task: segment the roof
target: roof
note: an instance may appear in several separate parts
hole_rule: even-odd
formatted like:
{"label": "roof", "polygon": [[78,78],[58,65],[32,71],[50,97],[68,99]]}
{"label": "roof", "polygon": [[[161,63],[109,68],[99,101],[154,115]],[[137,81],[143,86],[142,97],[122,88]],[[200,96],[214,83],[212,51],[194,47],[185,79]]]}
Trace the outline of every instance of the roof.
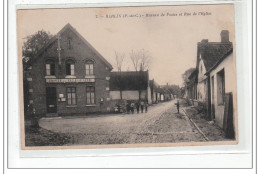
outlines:
{"label": "roof", "polygon": [[110,75],[110,79],[109,83],[110,89],[111,91],[124,90],[146,90],[148,86],[148,82],[149,78],[148,71],[127,71],[125,72],[111,72]]}
{"label": "roof", "polygon": [[203,41],[198,43],[198,58],[199,60],[201,54],[201,59],[203,60],[206,70],[207,71],[208,71],[229,51],[234,48],[233,47],[232,42],[211,42]]}
{"label": "roof", "polygon": [[87,46],[104,62],[110,69],[113,69],[112,65],[93,47],[87,40],[76,31],[76,29],[74,29],[69,23],[65,25],[57,34],[52,37],[48,43],[44,47],[40,49],[36,55],[36,56],[41,54],[43,51],[47,49],[47,47],[57,40],[57,36],[61,35],[64,32],[68,29],[69,29],[77,35],[86,45]]}
{"label": "roof", "polygon": [[221,57],[207,72],[204,74],[208,74],[218,66],[223,60],[233,52],[233,48],[229,49],[231,50],[227,50],[229,51]]}

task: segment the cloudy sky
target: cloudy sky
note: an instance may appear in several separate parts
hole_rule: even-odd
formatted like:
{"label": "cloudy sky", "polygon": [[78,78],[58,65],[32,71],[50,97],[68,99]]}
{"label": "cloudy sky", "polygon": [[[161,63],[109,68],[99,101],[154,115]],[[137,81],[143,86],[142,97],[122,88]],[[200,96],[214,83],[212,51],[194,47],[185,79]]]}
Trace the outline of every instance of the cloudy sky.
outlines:
{"label": "cloudy sky", "polygon": [[230,30],[230,41],[234,41],[234,10],[232,5],[194,5],[192,6],[129,7],[111,8],[85,8],[63,9],[54,9],[20,10],[17,12],[18,32],[18,45],[21,46],[25,37],[43,29],[54,35],[68,23],[69,23],[93,46],[115,67],[115,51],[126,54],[126,60],[124,63],[123,70],[132,70],[133,68],[129,55],[132,50],[138,50],[143,49],[149,52],[152,58],[152,62],[149,71],[150,79],[154,78],[157,83],[162,85],[167,83],[172,84],[183,85],[181,74],[190,67],[195,67],[196,61],[197,43],[203,39],[207,39],[211,42],[219,42],[221,30]]}

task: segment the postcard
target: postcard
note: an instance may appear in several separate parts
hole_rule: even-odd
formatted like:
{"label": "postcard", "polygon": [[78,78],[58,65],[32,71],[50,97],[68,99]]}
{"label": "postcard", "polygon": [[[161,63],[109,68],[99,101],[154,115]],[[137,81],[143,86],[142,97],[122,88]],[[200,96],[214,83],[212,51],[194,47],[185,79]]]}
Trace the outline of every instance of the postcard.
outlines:
{"label": "postcard", "polygon": [[234,4],[215,4],[213,5],[179,5],[151,6],[63,8],[17,9],[17,31],[20,86],[20,98],[21,146],[23,150],[36,149],[66,149],[89,148],[152,147],[221,145],[238,144],[237,106],[235,27]]}

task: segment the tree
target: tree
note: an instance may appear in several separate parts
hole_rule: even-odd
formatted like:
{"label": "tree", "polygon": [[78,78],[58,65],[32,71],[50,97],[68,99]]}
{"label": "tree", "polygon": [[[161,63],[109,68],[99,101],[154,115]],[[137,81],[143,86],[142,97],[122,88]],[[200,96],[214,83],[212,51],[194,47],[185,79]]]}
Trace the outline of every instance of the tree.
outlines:
{"label": "tree", "polygon": [[117,81],[118,79],[118,82],[120,90],[120,97],[122,101],[122,86],[123,88],[122,84],[123,86],[122,79],[122,75],[121,70],[122,72],[122,66],[125,58],[125,54],[121,54],[115,51],[115,57],[116,65],[119,75]]}
{"label": "tree", "polygon": [[[138,81],[140,87],[141,85],[142,87],[142,78],[144,77],[144,73],[143,72],[149,69],[151,62],[151,55],[150,57],[149,52],[143,49],[141,50],[135,50],[137,51],[132,50],[130,53],[130,58],[133,64],[134,68],[136,72],[139,71],[139,75],[138,75],[136,80]],[[141,98],[141,89],[139,89],[139,101]]]}
{"label": "tree", "polygon": [[133,64],[135,71],[138,71],[139,63],[141,58],[140,53],[140,51],[136,51],[132,50],[130,53],[130,58]]}
{"label": "tree", "polygon": [[144,71],[148,70],[151,64],[152,57],[150,56],[149,52],[143,49],[141,50],[135,50],[137,51],[132,50],[130,53],[130,58],[133,64],[135,71]]}
{"label": "tree", "polygon": [[143,48],[140,52],[140,57],[141,55],[140,62],[140,71],[142,71],[149,70],[151,63],[152,58],[151,57],[148,51],[145,51]]}
{"label": "tree", "polygon": [[35,56],[40,49],[47,45],[47,44],[50,40],[52,37],[52,35],[50,33],[43,30],[41,30],[32,35],[30,35],[25,38],[26,40],[23,45],[22,50],[23,60],[24,68],[26,68],[26,65],[31,65],[31,61],[35,58]]}
{"label": "tree", "polygon": [[25,38],[26,40],[23,45],[22,49],[22,53],[23,59],[22,58],[23,68],[23,76],[24,102],[24,111],[28,117],[27,112],[29,104],[29,84],[27,80],[26,79],[28,74],[30,74],[30,70],[28,69],[32,64],[33,60],[36,59],[36,55],[40,49],[47,45],[47,44],[50,40],[52,36],[50,33],[43,30],[41,30],[32,35],[30,35]]}
{"label": "tree", "polygon": [[189,68],[189,69],[185,71],[182,75],[183,81],[184,81],[184,85],[186,85],[189,81],[189,79],[188,79],[191,74],[195,69],[196,68]]}
{"label": "tree", "polygon": [[116,51],[115,52],[115,57],[116,65],[118,72],[121,72],[122,70],[122,66],[125,58],[125,54],[121,54]]}

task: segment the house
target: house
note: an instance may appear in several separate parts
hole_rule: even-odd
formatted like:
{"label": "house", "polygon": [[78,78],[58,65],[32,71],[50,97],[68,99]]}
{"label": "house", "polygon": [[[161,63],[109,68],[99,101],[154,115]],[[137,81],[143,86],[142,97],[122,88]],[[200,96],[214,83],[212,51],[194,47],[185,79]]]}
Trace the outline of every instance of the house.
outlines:
{"label": "house", "polygon": [[229,40],[229,36],[228,31],[224,30],[221,33],[221,42],[209,42],[205,39],[198,43],[197,46],[197,59],[196,68],[198,72],[197,83],[197,100],[202,104],[205,109],[207,109],[207,113],[208,119],[212,119],[211,114],[211,97],[209,91],[210,93],[210,78],[206,73],[215,65],[218,60],[222,57],[232,48],[232,44]]}
{"label": "house", "polygon": [[148,71],[125,71],[123,72],[111,72],[110,75],[109,85],[110,91],[110,99],[113,100],[117,100],[121,99],[126,100],[136,100],[134,101],[141,100],[151,100],[151,94],[148,83],[149,83],[149,76]]}
{"label": "house", "polygon": [[234,136],[234,115],[236,115],[236,110],[234,109],[236,104],[235,98],[236,94],[236,81],[234,80],[236,76],[235,65],[235,60],[233,56],[233,47],[231,42],[229,42],[229,35],[228,31],[222,31],[221,36],[222,36],[221,43],[227,43],[229,46],[225,50],[224,54],[217,58],[214,62],[213,66],[207,70],[206,75],[208,76],[210,83],[210,89],[208,92],[210,96],[210,104],[209,109],[211,112],[211,118],[215,120],[218,125],[225,130],[230,137]]}
{"label": "house", "polygon": [[69,24],[67,24],[53,37],[47,45],[38,52],[34,62],[32,63],[31,72],[31,77],[26,78],[30,84],[30,89],[31,93],[30,98],[30,103],[33,103],[37,115],[62,115],[79,115],[94,112],[105,112],[107,109],[109,101],[109,83],[110,73],[113,68],[109,62],[94,48]]}
{"label": "house", "polygon": [[149,80],[149,86],[151,93],[151,102],[149,103],[157,103],[161,101],[160,96],[161,96],[160,94],[160,90],[161,92],[159,85],[153,80]]}
{"label": "house", "polygon": [[188,104],[194,105],[195,103],[196,107],[198,103],[197,102],[197,89],[198,77],[198,73],[197,69],[194,69],[191,73],[189,77],[188,76],[188,81],[185,85],[186,93],[185,91],[186,96],[185,96],[189,101],[190,103]]}

